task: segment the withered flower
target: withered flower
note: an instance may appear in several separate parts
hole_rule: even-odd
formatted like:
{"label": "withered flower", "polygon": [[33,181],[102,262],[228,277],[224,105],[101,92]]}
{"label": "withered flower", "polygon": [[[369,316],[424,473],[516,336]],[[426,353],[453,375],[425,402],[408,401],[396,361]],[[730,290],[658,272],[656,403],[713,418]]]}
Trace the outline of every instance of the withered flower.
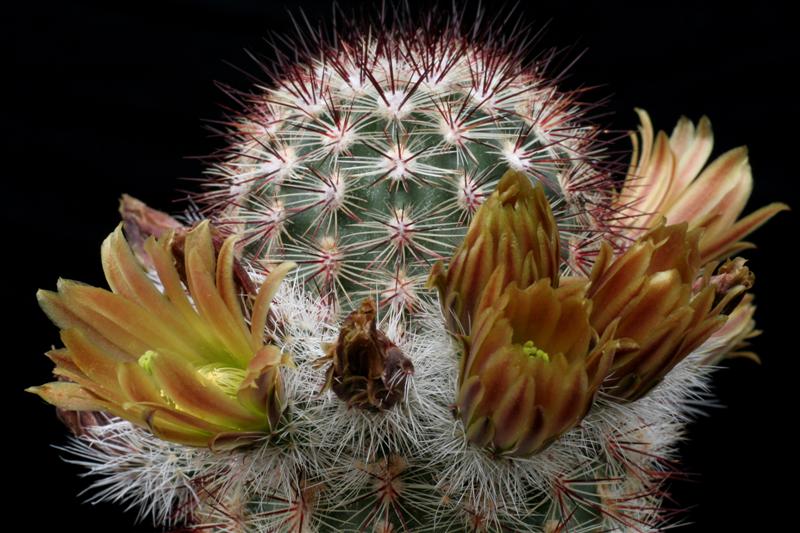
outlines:
{"label": "withered flower", "polygon": [[38,291],[40,306],[60,329],[65,348],[47,353],[56,365],[54,372],[62,380],[27,389],[60,408],[72,411],[103,411],[150,429],[157,437],[186,445],[226,448],[247,444],[270,433],[278,424],[286,404],[280,368],[286,361],[278,347],[265,343],[264,329],[272,297],[286,273],[295,265],[287,262],[275,268],[263,283],[252,306],[248,328],[234,274],[234,237],[227,238],[216,253],[209,223],[205,221],[186,234],[181,255],[176,255],[170,232],[157,241],[151,237],[143,244],[163,287],[163,293],[142,269],[119,227],[102,244],[102,263],[111,291],[59,279],[58,292]]}
{"label": "withered flower", "polygon": [[675,365],[696,349],[724,324],[729,303],[746,289],[742,279],[727,277],[734,282],[721,293],[709,277],[699,278],[701,263],[700,244],[703,232],[701,228],[689,230],[687,223],[665,226],[662,220],[654,229],[648,232],[619,257],[615,258],[608,244],[602,246],[591,275],[591,282],[587,295],[593,302],[591,325],[601,331],[613,322],[618,321],[616,337],[635,341],[636,347],[617,354],[609,377],[605,384],[611,394],[620,399],[630,401],[636,400],[653,388]]}
{"label": "withered flower", "polygon": [[[611,365],[619,341],[612,340],[615,324],[608,325],[599,339],[590,323],[591,303],[585,297],[585,283],[576,281],[557,288],[551,287],[548,279],[542,279],[523,289],[514,282],[478,316],[469,340],[465,340],[465,354],[462,358],[457,405],[469,439],[476,445],[489,448],[498,453],[516,456],[527,456],[542,450],[561,434],[575,426],[587,412]],[[499,268],[494,276],[501,275]]]}
{"label": "withered flower", "polygon": [[513,281],[524,288],[543,278],[549,278],[551,286],[557,286],[559,277],[559,244],[558,229],[542,186],[534,187],[523,173],[509,169],[502,177],[495,190],[477,211],[462,242],[455,251],[447,269],[441,262],[434,265],[428,284],[437,287],[449,331],[456,334],[469,332],[476,317],[483,289],[499,265],[504,267],[502,278],[494,280],[497,286],[504,287]]}
{"label": "withered flower", "polygon": [[325,356],[316,361],[318,366],[329,363],[326,373],[326,382],[322,390],[332,389],[336,395],[350,406],[376,411],[389,409],[403,399],[408,376],[413,373],[413,363],[376,325],[376,304],[371,298],[362,302],[360,308],[349,314],[343,322],[336,342],[324,346]]}

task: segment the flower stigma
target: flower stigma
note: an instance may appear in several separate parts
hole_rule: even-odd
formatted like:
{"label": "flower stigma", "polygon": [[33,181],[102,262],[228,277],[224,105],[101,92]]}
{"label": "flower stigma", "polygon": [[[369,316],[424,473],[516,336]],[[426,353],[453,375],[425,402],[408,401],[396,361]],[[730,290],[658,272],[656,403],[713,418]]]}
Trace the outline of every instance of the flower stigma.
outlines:
{"label": "flower stigma", "polygon": [[534,358],[538,358],[543,360],[548,363],[550,362],[550,357],[548,353],[541,349],[535,346],[532,340],[528,340],[522,347],[523,352],[528,356]]}

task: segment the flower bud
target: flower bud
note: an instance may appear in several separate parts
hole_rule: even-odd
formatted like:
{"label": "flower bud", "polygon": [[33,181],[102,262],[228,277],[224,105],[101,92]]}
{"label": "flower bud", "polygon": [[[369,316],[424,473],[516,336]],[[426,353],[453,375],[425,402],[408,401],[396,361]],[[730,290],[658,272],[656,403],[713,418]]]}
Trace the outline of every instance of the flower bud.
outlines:
{"label": "flower bud", "polygon": [[559,243],[558,230],[549,203],[540,184],[535,187],[523,173],[510,170],[503,175],[496,189],[477,211],[462,242],[456,250],[447,268],[437,262],[428,283],[438,289],[448,329],[454,334],[469,333],[477,316],[478,308],[489,279],[499,266],[503,267],[503,275],[495,281],[495,287],[501,289],[513,281],[523,288],[547,277],[551,286],[557,286],[559,273]]}

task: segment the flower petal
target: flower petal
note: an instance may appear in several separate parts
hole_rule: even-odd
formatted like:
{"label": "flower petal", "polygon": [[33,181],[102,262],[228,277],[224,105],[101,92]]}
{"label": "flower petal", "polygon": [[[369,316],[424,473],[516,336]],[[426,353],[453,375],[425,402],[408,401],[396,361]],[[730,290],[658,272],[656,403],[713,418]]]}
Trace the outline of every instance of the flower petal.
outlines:
{"label": "flower petal", "polygon": [[94,396],[77,384],[68,382],[52,382],[39,386],[26,388],[26,391],[37,395],[49,403],[59,408],[70,411],[98,411],[107,410],[108,404]]}
{"label": "flower petal", "polygon": [[297,266],[295,262],[284,262],[273,269],[268,275],[259,289],[253,308],[251,320],[250,343],[254,350],[259,350],[264,343],[264,332],[271,302],[275,295],[282,281],[289,272]]}

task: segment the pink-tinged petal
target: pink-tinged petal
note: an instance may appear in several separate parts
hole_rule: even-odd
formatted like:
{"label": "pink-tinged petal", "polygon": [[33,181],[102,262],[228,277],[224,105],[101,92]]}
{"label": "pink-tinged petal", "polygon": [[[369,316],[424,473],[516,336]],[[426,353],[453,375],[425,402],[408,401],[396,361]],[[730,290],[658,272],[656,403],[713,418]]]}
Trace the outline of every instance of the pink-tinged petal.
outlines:
{"label": "pink-tinged petal", "polygon": [[742,174],[739,178],[735,187],[731,189],[719,203],[716,209],[717,220],[709,224],[705,224],[704,238],[708,238],[718,234],[720,230],[726,229],[732,226],[742,213],[753,189],[753,174],[749,164],[742,167]]}
{"label": "pink-tinged petal", "polygon": [[234,429],[259,429],[265,426],[264,419],[251,413],[211,382],[197,373],[193,366],[179,357],[168,352],[154,354],[151,360],[150,366],[158,387],[175,403],[177,409],[187,412],[204,420]]}
{"label": "pink-tinged petal", "polygon": [[699,173],[708,160],[713,148],[713,134],[709,117],[703,116],[700,120],[696,131],[692,122],[685,117],[681,118],[675,128],[670,139],[670,146],[676,157],[676,167],[674,173],[673,186],[666,203],[670,205],[689,185]]}
{"label": "pink-tinged petal", "polygon": [[635,107],[635,111],[639,117],[640,121],[640,125],[638,129],[642,140],[641,149],[641,153],[638,160],[638,165],[636,169],[635,175],[643,175],[645,166],[650,159],[655,135],[653,125],[648,113],[643,109]]}
{"label": "pink-tinged petal", "polygon": [[282,281],[289,272],[297,266],[295,262],[284,262],[274,268],[267,276],[260,288],[253,306],[251,321],[250,342],[253,350],[259,350],[264,343],[264,332],[271,302],[275,295]]}
{"label": "pink-tinged petal", "polygon": [[702,261],[706,261],[727,256],[735,251],[737,244],[748,244],[746,243],[737,243],[742,239],[754,231],[778,213],[782,211],[789,210],[789,206],[782,203],[772,203],[757,210],[739,221],[727,230],[721,232],[710,240],[703,239],[701,242]]}
{"label": "pink-tinged petal", "polygon": [[752,294],[747,294],[740,303],[728,317],[727,322],[710,336],[700,349],[706,354],[701,363],[706,365],[714,364],[726,357],[744,357],[760,364],[759,356],[750,351],[742,351],[747,345],[747,340],[760,334],[755,328],[755,323],[753,319],[755,307],[752,303]]}
{"label": "pink-tinged petal", "polygon": [[628,213],[630,209],[630,204],[635,204],[636,201],[635,188],[633,187],[634,177],[638,175],[637,171],[642,160],[641,158],[639,137],[636,132],[630,131],[629,136],[632,146],[632,151],[629,165],[620,191],[616,200],[617,205],[621,208],[624,213]]}
{"label": "pink-tinged petal", "polygon": [[709,165],[693,183],[675,200],[673,204],[665,213],[668,223],[673,224],[687,222],[694,228],[697,220],[715,209],[717,205],[737,184],[742,177],[742,167],[747,164],[747,149],[743,146],[726,152]]}
{"label": "pink-tinged petal", "polygon": [[650,118],[647,112],[636,107],[635,112],[639,115],[640,123],[638,130],[641,137],[641,145],[638,136],[632,132],[630,136],[633,146],[633,153],[628,171],[622,188],[619,194],[619,203],[629,205],[622,211],[628,215],[634,216],[642,214],[637,205],[643,197],[641,183],[648,163],[650,159],[653,146],[654,132]]}
{"label": "pink-tinged petal", "polygon": [[59,408],[70,411],[98,411],[107,410],[107,403],[97,398],[79,385],[75,383],[63,382],[52,382],[40,386],[27,388],[26,391],[35,394],[39,396],[47,402]]}
{"label": "pink-tinged petal", "polygon": [[637,176],[638,180],[636,193],[641,200],[634,205],[641,213],[654,216],[660,209],[673,186],[673,175],[675,164],[675,158],[669,147],[669,142],[665,132],[659,132],[656,138],[652,156],[641,176]]}
{"label": "pink-tinged petal", "polygon": [[695,138],[695,128],[693,122],[685,116],[681,116],[676,124],[670,137],[670,146],[673,151],[679,157],[693,146]]}

